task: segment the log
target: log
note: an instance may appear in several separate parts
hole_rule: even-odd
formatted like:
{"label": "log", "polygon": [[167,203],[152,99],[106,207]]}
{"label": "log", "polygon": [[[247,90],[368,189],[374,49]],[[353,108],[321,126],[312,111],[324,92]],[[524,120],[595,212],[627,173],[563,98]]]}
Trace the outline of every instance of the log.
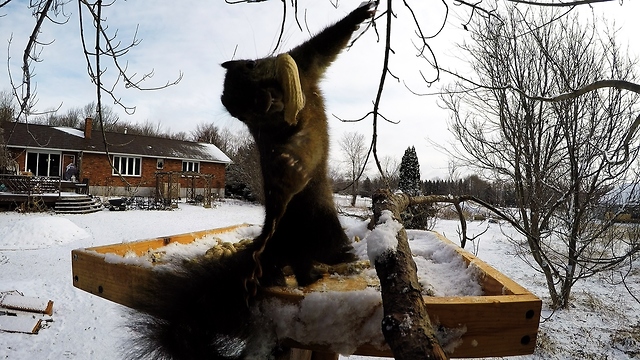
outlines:
{"label": "log", "polygon": [[[418,281],[416,266],[413,260],[405,229],[402,225],[396,235],[397,243],[397,248],[383,251],[374,259],[369,259],[374,263],[381,285],[383,309],[382,331],[385,339],[397,360],[437,359],[449,359],[436,338],[422,296],[421,287]],[[380,226],[389,221],[395,221],[401,224],[400,219],[400,214],[410,203],[409,196],[402,194],[393,194],[387,190],[378,190],[373,197],[373,217],[371,225]],[[392,215],[392,220],[388,219],[388,215]]]}

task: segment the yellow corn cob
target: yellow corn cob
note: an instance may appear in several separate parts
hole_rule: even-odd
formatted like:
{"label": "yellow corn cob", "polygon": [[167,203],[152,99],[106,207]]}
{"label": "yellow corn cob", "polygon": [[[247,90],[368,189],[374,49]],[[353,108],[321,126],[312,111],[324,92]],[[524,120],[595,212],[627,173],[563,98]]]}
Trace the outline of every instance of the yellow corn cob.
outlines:
{"label": "yellow corn cob", "polygon": [[305,99],[301,87],[298,69],[295,61],[288,53],[284,53],[277,56],[276,61],[276,76],[283,88],[284,94],[284,119],[290,124],[295,125],[297,122],[296,118],[298,113],[305,106]]}

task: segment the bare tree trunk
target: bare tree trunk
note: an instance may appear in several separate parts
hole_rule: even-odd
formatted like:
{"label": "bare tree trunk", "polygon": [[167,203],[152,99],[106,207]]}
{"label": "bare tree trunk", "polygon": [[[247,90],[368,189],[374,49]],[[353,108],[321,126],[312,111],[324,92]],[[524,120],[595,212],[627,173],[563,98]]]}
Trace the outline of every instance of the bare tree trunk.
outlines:
{"label": "bare tree trunk", "polygon": [[357,196],[359,189],[359,183],[361,175],[366,171],[368,155],[368,149],[365,142],[365,135],[355,132],[344,133],[344,135],[339,141],[340,147],[345,157],[345,164],[348,164],[349,168],[346,174],[351,182],[351,206],[355,206]]}
{"label": "bare tree trunk", "polygon": [[[382,254],[376,259],[371,259],[375,264],[376,271],[381,283],[381,287],[384,315],[382,323],[382,332],[396,360],[439,359],[448,359],[436,338],[422,298],[421,287],[418,281],[415,262],[413,260],[409,246],[406,232],[403,227],[397,234],[398,245],[396,252],[388,251]],[[374,215],[371,226],[378,224],[383,211],[387,210],[391,212],[395,220],[399,221],[401,212],[410,204],[410,197],[404,194],[393,194],[387,190],[380,190],[373,195],[373,209]]]}

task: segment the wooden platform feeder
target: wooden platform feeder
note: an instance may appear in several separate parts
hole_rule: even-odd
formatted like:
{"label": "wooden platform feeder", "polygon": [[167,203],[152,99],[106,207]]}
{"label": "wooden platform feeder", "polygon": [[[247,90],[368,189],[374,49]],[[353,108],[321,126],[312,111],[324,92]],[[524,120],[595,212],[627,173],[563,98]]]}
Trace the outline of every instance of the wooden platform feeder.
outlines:
{"label": "wooden platform feeder", "polygon": [[[423,297],[432,322],[446,328],[466,327],[466,331],[451,357],[458,358],[523,355],[532,354],[535,347],[541,308],[541,300],[518,284],[468,252],[456,247],[458,252],[468,264],[473,263],[481,272],[480,280],[485,296],[445,297]],[[81,249],[72,250],[72,269],[74,286],[102,298],[130,307],[136,299],[137,289],[153,275],[152,268],[105,260],[105,253],[120,256],[133,253],[141,255],[172,243],[187,244],[205,237],[232,231],[243,225],[169,236],[146,240]],[[334,291],[360,290],[367,286],[365,281],[351,281],[345,286],[344,282],[333,281],[328,277],[308,288],[294,292],[271,288],[268,295],[289,301],[301,301],[309,293],[318,289]],[[360,344],[355,354],[368,356],[394,357],[389,349],[381,349],[370,344]],[[292,347],[311,350],[320,353],[333,352],[326,346],[285,341],[284,344]],[[439,236],[440,241],[451,243],[446,238]]]}

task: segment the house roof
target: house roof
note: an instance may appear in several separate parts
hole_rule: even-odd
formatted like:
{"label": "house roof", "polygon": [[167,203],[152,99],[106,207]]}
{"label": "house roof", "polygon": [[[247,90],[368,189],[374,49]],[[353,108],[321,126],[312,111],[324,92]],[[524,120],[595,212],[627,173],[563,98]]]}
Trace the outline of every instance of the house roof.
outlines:
{"label": "house roof", "polygon": [[[231,159],[213,144],[202,143],[148,136],[110,132],[104,132],[105,136],[109,145],[108,149],[110,153],[115,154],[159,158],[166,158],[223,163],[231,163]],[[76,151],[100,153],[105,153],[105,147],[102,132],[98,130],[93,130],[89,139],[85,138],[83,130],[65,127],[59,127],[11,122],[6,122],[2,124],[6,146],[11,147],[68,151]]]}

